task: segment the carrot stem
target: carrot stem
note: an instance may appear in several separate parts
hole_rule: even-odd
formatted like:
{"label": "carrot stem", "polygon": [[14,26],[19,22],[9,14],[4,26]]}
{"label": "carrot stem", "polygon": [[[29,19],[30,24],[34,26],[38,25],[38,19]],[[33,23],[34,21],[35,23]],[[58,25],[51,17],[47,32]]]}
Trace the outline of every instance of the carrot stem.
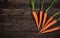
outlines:
{"label": "carrot stem", "polygon": [[60,14],[60,10],[59,10],[54,14],[52,15],[55,16],[59,14]]}
{"label": "carrot stem", "polygon": [[51,3],[46,10],[47,13],[51,7],[52,7],[56,0],[52,0]]}
{"label": "carrot stem", "polygon": [[60,18],[56,19],[59,20],[60,20]]}
{"label": "carrot stem", "polygon": [[35,0],[30,0],[31,6],[32,6],[32,10],[34,10],[35,2]]}
{"label": "carrot stem", "polygon": [[41,8],[43,11],[44,0],[41,0]]}

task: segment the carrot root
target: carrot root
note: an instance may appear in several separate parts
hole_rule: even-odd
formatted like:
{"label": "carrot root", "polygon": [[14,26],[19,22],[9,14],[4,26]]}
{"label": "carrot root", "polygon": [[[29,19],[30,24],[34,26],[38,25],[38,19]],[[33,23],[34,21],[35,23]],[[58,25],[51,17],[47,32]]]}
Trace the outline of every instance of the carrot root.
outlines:
{"label": "carrot root", "polygon": [[46,23],[44,27],[46,27],[49,23],[49,22],[53,20],[53,16],[51,16]]}
{"label": "carrot root", "polygon": [[40,16],[39,26],[39,28],[42,22],[43,11],[41,9],[40,11],[40,15],[39,18]]}
{"label": "carrot root", "polygon": [[47,25],[47,26],[42,29],[41,29],[40,33],[41,32],[45,30],[56,23],[57,23],[57,20],[53,20],[52,22]]}
{"label": "carrot root", "polygon": [[42,33],[48,33],[58,30],[60,30],[60,26],[58,27],[52,28],[52,29],[41,32]]}
{"label": "carrot root", "polygon": [[47,13],[45,11],[44,15],[42,27],[44,28],[44,25],[46,21],[47,17]]}
{"label": "carrot root", "polygon": [[39,28],[38,21],[38,17],[36,11],[33,11],[32,13],[34,18],[36,22],[37,28]]}

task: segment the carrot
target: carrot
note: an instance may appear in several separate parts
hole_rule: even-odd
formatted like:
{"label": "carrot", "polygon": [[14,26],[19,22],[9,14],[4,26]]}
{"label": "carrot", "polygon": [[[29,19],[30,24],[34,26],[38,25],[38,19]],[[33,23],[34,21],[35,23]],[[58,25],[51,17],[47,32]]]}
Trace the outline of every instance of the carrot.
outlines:
{"label": "carrot", "polygon": [[41,29],[40,33],[41,32],[45,30],[56,23],[57,23],[57,20],[53,20],[52,22],[47,25],[47,26],[42,29]]}
{"label": "carrot", "polygon": [[43,11],[41,10],[43,10],[44,0],[40,0],[41,2],[41,9],[39,13],[40,17],[39,15],[40,19],[39,17],[40,20],[39,21],[39,28],[42,22]]}
{"label": "carrot", "polygon": [[39,28],[38,21],[38,17],[36,11],[32,11],[33,16],[36,22],[37,28]]}
{"label": "carrot", "polygon": [[51,16],[47,21],[44,27],[46,27],[53,18],[53,16]]}
{"label": "carrot", "polygon": [[35,19],[37,27],[38,27],[39,30],[40,28],[40,27],[42,20],[43,13],[41,9],[40,14],[40,20],[38,24],[38,16],[36,12],[37,11],[33,11],[33,15]]}
{"label": "carrot", "polygon": [[39,23],[39,27],[40,27],[42,20],[43,12],[44,11],[40,10],[40,18],[38,19],[40,19]]}
{"label": "carrot", "polygon": [[44,28],[44,25],[46,21],[47,15],[46,11],[45,13],[44,11],[44,15],[42,27]]}
{"label": "carrot", "polygon": [[47,33],[52,32],[58,30],[60,30],[60,26],[53,28],[49,30],[44,31],[41,33]]}
{"label": "carrot", "polygon": [[45,25],[45,28],[49,22],[54,18],[54,16],[58,15],[60,12],[60,10],[59,10],[55,12],[56,13],[52,15],[48,20]]}

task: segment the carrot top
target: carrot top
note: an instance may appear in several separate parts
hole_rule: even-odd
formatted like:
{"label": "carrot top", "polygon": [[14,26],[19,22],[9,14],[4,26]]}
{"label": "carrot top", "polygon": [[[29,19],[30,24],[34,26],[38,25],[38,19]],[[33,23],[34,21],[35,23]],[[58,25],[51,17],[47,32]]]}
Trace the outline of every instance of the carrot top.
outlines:
{"label": "carrot top", "polygon": [[60,14],[60,10],[59,10],[54,14],[52,15],[55,16],[59,14]]}
{"label": "carrot top", "polygon": [[60,20],[60,18],[56,19],[59,20]]}
{"label": "carrot top", "polygon": [[41,8],[43,11],[44,0],[41,0]]}
{"label": "carrot top", "polygon": [[46,12],[48,12],[51,7],[52,7],[56,0],[51,0],[51,4],[47,7]]}
{"label": "carrot top", "polygon": [[30,0],[30,2],[32,10],[34,10],[35,0]]}

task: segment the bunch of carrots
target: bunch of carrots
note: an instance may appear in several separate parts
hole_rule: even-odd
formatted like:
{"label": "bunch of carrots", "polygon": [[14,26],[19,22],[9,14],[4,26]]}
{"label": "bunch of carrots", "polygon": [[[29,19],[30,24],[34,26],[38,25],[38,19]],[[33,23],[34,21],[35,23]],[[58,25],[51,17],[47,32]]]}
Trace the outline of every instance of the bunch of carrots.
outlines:
{"label": "bunch of carrots", "polygon": [[[47,33],[52,32],[58,30],[60,30],[60,26],[58,26],[48,30],[47,29],[57,23],[60,19],[60,18],[56,19],[54,19],[54,16],[58,15],[60,12],[60,10],[59,10],[54,14],[50,17],[49,17],[47,21],[47,19],[48,13],[47,13],[56,1],[57,0],[51,0],[51,4],[49,5],[45,11],[43,11],[43,6],[44,8],[43,4],[44,6],[44,0],[40,0],[41,6],[39,13],[39,17],[37,14],[36,10],[34,9],[35,7],[35,0],[30,0],[31,8],[32,10],[32,14],[35,20],[37,28],[39,31],[39,33]],[[41,27],[42,24],[42,29]],[[38,21],[38,19],[39,19],[39,20]],[[41,29],[41,30],[40,31],[40,29]]]}

